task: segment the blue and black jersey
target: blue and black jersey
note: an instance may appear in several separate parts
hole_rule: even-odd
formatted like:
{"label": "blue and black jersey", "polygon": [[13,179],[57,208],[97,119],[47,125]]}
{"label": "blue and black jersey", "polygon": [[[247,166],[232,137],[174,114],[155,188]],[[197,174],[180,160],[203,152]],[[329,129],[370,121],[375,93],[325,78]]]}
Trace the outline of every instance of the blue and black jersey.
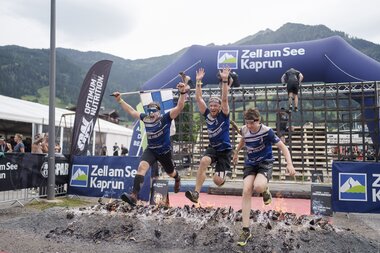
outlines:
{"label": "blue and black jersey", "polygon": [[229,131],[230,122],[229,115],[230,114],[226,115],[221,111],[219,112],[216,118],[214,118],[210,115],[210,111],[207,107],[204,115],[206,122],[208,133],[210,144],[211,147],[218,151],[230,150],[232,149],[230,140]]}
{"label": "blue and black jersey", "polygon": [[256,132],[251,132],[245,124],[242,128],[242,135],[244,139],[247,152],[247,158],[245,161],[245,165],[255,166],[256,165],[263,161],[273,161],[272,145],[278,143],[280,140],[271,128],[261,124],[260,129]]}
{"label": "blue and black jersey", "polygon": [[143,113],[140,114],[140,118],[144,123],[147,136],[148,146],[149,149],[158,154],[162,154],[167,152],[171,150],[170,137],[170,128],[172,119],[170,117],[170,112],[167,112],[154,122],[150,122],[147,114]]}

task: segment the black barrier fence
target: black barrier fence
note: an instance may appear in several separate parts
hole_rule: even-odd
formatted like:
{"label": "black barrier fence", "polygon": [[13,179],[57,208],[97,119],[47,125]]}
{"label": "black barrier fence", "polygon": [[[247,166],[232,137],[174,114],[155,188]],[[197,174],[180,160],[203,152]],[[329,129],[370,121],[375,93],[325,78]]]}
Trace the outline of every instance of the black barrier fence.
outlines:
{"label": "black barrier fence", "polygon": [[[47,186],[48,170],[48,157],[44,154],[18,153],[7,153],[4,157],[0,158],[0,192],[5,191],[25,189],[30,188],[45,187]],[[69,179],[69,160],[64,156],[55,156],[55,163],[56,185],[60,185],[67,184]]]}

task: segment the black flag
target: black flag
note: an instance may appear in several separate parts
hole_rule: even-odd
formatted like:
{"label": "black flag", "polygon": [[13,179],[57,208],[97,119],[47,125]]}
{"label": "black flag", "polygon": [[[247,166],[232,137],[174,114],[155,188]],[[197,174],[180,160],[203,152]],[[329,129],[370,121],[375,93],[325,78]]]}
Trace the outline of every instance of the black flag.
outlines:
{"label": "black flag", "polygon": [[77,102],[75,119],[74,123],[71,148],[71,155],[86,155],[87,153],[89,143],[90,143],[96,121],[99,111],[101,103],[106,87],[111,68],[113,62],[108,60],[103,60],[94,64],[88,72],[83,83]]}

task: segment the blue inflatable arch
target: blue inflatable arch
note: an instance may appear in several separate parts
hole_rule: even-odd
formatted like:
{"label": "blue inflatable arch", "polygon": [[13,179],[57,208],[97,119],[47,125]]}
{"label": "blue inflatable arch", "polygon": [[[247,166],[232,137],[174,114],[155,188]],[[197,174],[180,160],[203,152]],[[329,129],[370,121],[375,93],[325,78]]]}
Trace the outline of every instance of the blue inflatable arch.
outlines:
{"label": "blue inflatable arch", "polygon": [[[217,70],[227,66],[238,73],[241,84],[258,85],[280,83],[280,78],[285,71],[292,67],[301,71],[304,76],[304,82],[312,82],[335,83],[371,81],[380,81],[380,63],[362,53],[351,46],[338,35],[324,39],[293,43],[257,45],[200,46],[196,45],[192,46],[176,61],[160,72],[142,86],[143,90],[174,88],[180,80],[178,73],[182,71],[194,79],[196,70],[202,66],[205,70],[206,74],[203,80],[203,84],[217,84],[218,80],[216,76]],[[379,127],[380,123],[375,121],[379,119],[376,110],[365,109],[364,116],[368,127],[371,132],[374,143],[380,143]],[[372,98],[364,98],[365,106],[372,106],[377,102]]]}
{"label": "blue inflatable arch", "polygon": [[329,83],[371,81],[380,80],[380,63],[369,57],[352,47],[339,36],[336,36],[318,40],[292,43],[260,45],[220,46],[200,46],[196,45],[192,46],[176,61],[160,72],[142,86],[143,90],[166,88],[174,88],[180,80],[178,73],[186,70],[186,74],[194,78],[195,72],[199,67],[203,67],[206,73],[203,83],[208,84],[214,84],[218,83],[216,75],[218,69],[228,66],[233,69],[238,73],[241,84],[267,84],[280,83],[280,79],[283,73],[288,69],[292,67],[301,71],[304,75],[304,82],[324,82]]}

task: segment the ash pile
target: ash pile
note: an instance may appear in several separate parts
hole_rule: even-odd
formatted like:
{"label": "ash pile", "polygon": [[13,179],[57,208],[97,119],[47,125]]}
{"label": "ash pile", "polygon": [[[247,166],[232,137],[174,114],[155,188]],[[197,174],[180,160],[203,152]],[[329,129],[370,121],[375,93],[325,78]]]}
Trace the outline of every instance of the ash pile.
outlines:
{"label": "ash pile", "polygon": [[252,238],[244,248],[235,245],[241,231],[241,211],[236,211],[231,208],[221,208],[188,206],[172,208],[163,206],[139,205],[132,207],[127,203],[117,200],[105,203],[100,199],[98,204],[91,207],[72,210],[67,211],[66,217],[69,222],[66,227],[56,227],[45,236],[50,239],[59,241],[64,237],[98,244],[109,243],[126,246],[126,252],[139,249],[143,252],[328,252],[378,252],[378,244],[354,233],[348,229],[335,227],[329,222],[328,218],[311,216],[297,216],[293,213],[289,213],[271,210],[264,212],[256,210],[250,213]]}

